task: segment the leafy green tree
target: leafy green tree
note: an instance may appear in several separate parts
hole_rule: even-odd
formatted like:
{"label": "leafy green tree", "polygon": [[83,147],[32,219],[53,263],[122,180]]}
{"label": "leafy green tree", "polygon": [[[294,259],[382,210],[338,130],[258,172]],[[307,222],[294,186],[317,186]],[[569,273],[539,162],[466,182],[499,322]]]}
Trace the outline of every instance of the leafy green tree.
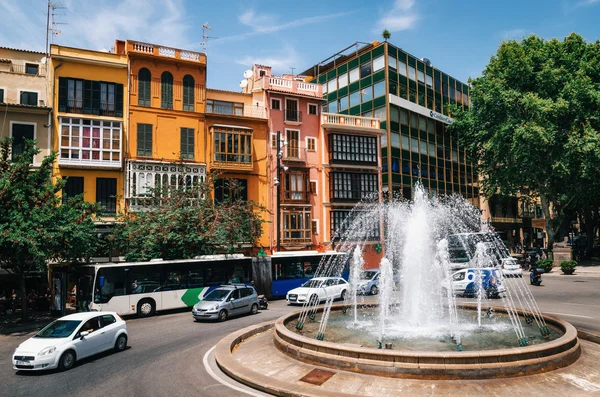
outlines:
{"label": "leafy green tree", "polygon": [[526,201],[540,197],[546,221],[549,246],[553,243],[557,229],[563,224],[567,213],[596,205],[592,192],[599,192],[600,163],[600,42],[587,43],[578,34],[571,34],[562,41],[554,39],[548,41],[533,35],[519,42],[512,40],[502,42],[480,77],[472,81],[471,97],[472,111],[452,110],[455,121],[449,129],[458,134],[460,141],[474,157],[481,176],[480,181],[482,193],[488,198],[495,194],[502,196],[519,196]]}
{"label": "leafy green tree", "polygon": [[82,196],[71,198],[63,205],[58,194],[64,185],[64,180],[52,181],[53,164],[56,158],[56,152],[45,157],[39,167],[31,167],[31,159],[39,152],[33,141],[26,141],[24,150],[11,161],[11,151],[12,139],[6,138],[0,142],[0,267],[19,277],[23,317],[27,318],[27,306],[25,278],[30,272],[38,270],[47,270],[48,263],[67,262],[88,262],[95,243],[93,214],[97,211],[96,205],[84,202]]}
{"label": "leafy green tree", "polygon": [[179,259],[192,258],[199,255],[222,253],[232,253],[243,244],[254,245],[257,239],[261,236],[263,220],[260,213],[265,209],[252,202],[238,199],[241,187],[236,185],[234,180],[229,180],[229,197],[217,204],[210,196],[217,175],[211,175],[203,182],[193,186],[188,176],[182,175],[180,179],[179,188],[168,186],[159,186],[149,189],[150,193],[146,199],[138,202],[140,207],[138,211],[131,211],[123,217],[115,231],[116,235],[115,242],[124,253],[126,261],[138,261],[158,258]]}
{"label": "leafy green tree", "polygon": [[383,30],[382,35],[382,36],[386,42],[391,38],[391,34],[387,29]]}

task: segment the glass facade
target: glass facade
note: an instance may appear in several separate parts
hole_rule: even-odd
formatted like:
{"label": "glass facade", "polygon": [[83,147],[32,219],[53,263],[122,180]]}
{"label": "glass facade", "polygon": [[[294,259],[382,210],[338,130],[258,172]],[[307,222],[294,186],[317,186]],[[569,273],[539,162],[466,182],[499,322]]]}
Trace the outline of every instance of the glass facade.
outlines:
{"label": "glass facade", "polygon": [[[314,71],[318,83],[327,84],[327,92],[324,97],[323,110],[327,112],[381,118],[381,128],[389,131],[389,136],[382,137],[382,185],[411,199],[412,186],[418,179],[433,195],[459,193],[478,206],[478,195],[477,176],[472,162],[458,143],[457,138],[446,132],[446,124],[439,120],[450,115],[450,104],[465,109],[470,109],[469,86],[434,68],[426,59],[421,60],[388,43],[382,43],[378,46],[360,50],[344,62],[328,68]],[[394,101],[393,105],[387,93],[411,102],[418,106],[399,106],[403,101]],[[386,112],[389,108],[389,119]],[[440,113],[435,115],[429,112]]]}

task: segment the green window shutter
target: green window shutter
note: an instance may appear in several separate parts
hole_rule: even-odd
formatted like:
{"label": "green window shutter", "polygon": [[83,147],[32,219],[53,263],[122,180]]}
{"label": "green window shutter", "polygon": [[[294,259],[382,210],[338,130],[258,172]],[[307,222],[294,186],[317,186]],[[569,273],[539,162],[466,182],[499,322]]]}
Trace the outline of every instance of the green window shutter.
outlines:
{"label": "green window shutter", "polygon": [[99,115],[100,113],[100,82],[98,81],[92,81],[92,93],[91,102],[92,114]]}
{"label": "green window shutter", "polygon": [[123,84],[116,84],[115,101],[115,115],[118,117],[123,117]]}
{"label": "green window shutter", "polygon": [[138,124],[137,133],[137,156],[148,157],[152,156],[152,124]]}
{"label": "green window shutter", "polygon": [[68,93],[67,82],[67,78],[63,77],[59,77],[59,83],[58,104],[58,108],[59,112],[66,112],[67,110],[67,97]]}
{"label": "green window shutter", "polygon": [[173,109],[173,78],[170,72],[163,72],[161,79],[161,107],[165,109]]}
{"label": "green window shutter", "polygon": [[86,114],[91,114],[92,112],[92,81],[88,80],[84,80],[83,83],[83,113]]}
{"label": "green window shutter", "polygon": [[187,159],[194,159],[194,129],[190,128],[181,128],[181,157]]}

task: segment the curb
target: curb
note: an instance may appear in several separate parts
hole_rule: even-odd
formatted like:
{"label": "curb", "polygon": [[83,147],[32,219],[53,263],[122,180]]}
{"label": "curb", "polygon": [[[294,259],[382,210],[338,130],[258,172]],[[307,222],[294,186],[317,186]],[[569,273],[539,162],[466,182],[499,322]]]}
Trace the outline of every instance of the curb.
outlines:
{"label": "curb", "polygon": [[39,330],[47,325],[54,320],[49,320],[51,321],[39,322],[20,326],[10,327],[0,327],[0,335],[10,335],[14,333],[30,332],[34,331]]}

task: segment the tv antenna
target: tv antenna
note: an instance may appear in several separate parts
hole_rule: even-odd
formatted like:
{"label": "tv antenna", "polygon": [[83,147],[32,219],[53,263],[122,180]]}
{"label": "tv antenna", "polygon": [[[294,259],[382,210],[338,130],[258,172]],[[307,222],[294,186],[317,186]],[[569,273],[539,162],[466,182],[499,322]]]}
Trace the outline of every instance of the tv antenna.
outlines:
{"label": "tv antenna", "polygon": [[57,3],[52,0],[48,0],[47,18],[46,41],[46,51],[49,55],[49,44],[54,44],[54,37],[63,33],[58,29],[58,25],[67,25],[67,22],[62,22],[56,21],[56,16],[62,16],[67,15],[60,10],[65,10],[68,8],[62,3]]}
{"label": "tv antenna", "polygon": [[292,73],[292,77],[294,77],[294,70],[297,68],[293,67],[288,67],[291,69]]}
{"label": "tv antenna", "polygon": [[203,53],[204,52],[206,52],[206,47],[208,39],[218,39],[218,37],[212,37],[207,35],[207,32],[211,30],[211,29],[208,24],[208,22],[206,22],[206,23],[202,25],[202,40],[201,44]]}

